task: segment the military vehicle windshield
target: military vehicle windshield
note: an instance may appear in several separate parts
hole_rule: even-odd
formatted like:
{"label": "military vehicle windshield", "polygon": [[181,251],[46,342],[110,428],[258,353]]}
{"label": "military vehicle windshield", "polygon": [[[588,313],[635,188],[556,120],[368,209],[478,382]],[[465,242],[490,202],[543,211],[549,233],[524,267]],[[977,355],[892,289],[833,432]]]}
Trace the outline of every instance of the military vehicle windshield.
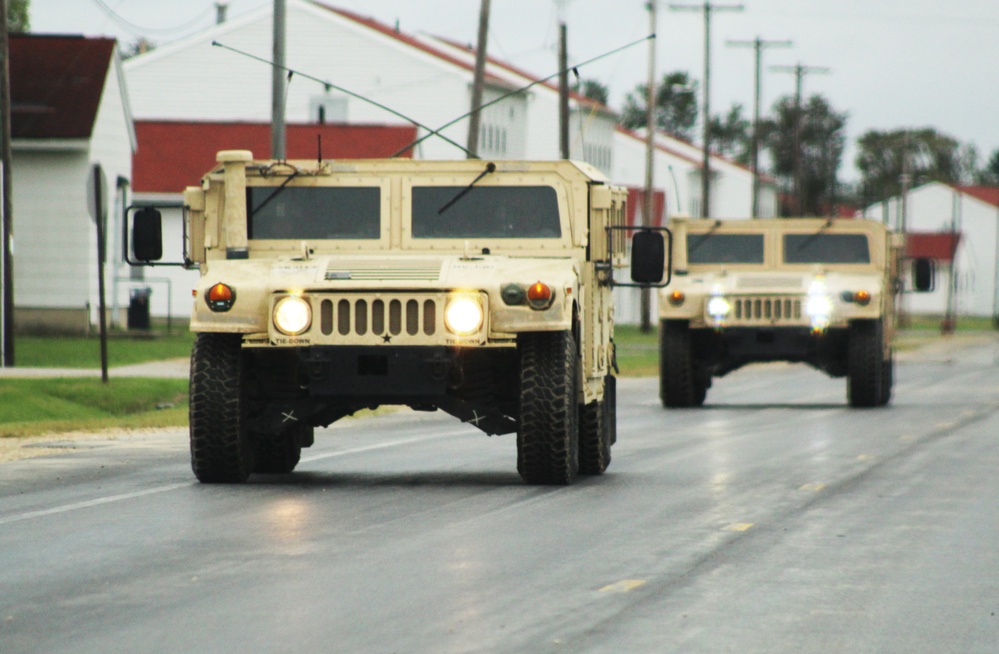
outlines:
{"label": "military vehicle windshield", "polygon": [[249,215],[248,236],[252,239],[379,239],[381,231],[380,189],[376,187],[307,187],[286,186],[282,187],[247,187],[247,207]]}
{"label": "military vehicle windshield", "polygon": [[721,234],[709,232],[702,234],[687,234],[687,259],[689,264],[764,264],[764,234]]}
{"label": "military vehicle windshield", "polygon": [[784,261],[788,264],[870,264],[871,258],[867,236],[863,234],[841,234],[816,233],[812,234],[784,234]]}
{"label": "military vehicle windshield", "polygon": [[412,188],[412,237],[418,239],[464,238],[560,238],[561,232],[558,203],[555,188],[547,186],[475,186],[456,201],[452,201],[468,187],[461,186],[420,186]]}

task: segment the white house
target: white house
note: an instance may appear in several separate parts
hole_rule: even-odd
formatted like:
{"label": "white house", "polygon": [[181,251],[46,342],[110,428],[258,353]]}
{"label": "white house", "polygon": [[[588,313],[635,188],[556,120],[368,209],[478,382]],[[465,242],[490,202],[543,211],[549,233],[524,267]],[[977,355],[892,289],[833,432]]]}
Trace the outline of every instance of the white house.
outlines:
{"label": "white house", "polygon": [[[948,296],[955,298],[952,307],[958,315],[981,316],[995,316],[999,307],[999,291],[997,287],[999,252],[999,187],[967,186],[955,187],[935,181],[914,189],[907,194],[904,228],[909,236],[909,254],[929,256],[937,260],[937,277],[934,292],[926,294],[905,294],[905,310],[915,313],[943,315],[947,310]],[[865,208],[863,216],[880,220],[899,230],[903,229],[901,197],[896,197]],[[948,257],[953,254],[953,268]],[[948,288],[953,283],[953,294]]]}
{"label": "white house", "polygon": [[12,162],[15,251],[14,256],[15,324],[17,329],[86,332],[97,323],[99,302],[97,229],[88,212],[87,185],[93,164],[100,164],[107,180],[104,195],[108,203],[106,287],[107,307],[112,309],[125,299],[113,294],[116,271],[112,261],[121,241],[115,218],[130,186],[132,152],[135,147],[135,135],[118,51],[114,39],[71,36],[14,34],[10,38],[10,76],[12,103]]}

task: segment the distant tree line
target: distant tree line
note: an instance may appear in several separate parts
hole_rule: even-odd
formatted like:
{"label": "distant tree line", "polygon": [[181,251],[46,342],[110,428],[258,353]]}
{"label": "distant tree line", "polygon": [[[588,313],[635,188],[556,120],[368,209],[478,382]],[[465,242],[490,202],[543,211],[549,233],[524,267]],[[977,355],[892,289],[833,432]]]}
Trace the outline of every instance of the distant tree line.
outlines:
{"label": "distant tree line", "polygon": [[[999,185],[999,150],[994,151],[984,165],[980,165],[976,149],[932,128],[881,130],[869,130],[858,138],[855,164],[860,173],[860,183],[847,187],[837,179],[846,145],[847,114],[835,110],[823,96],[817,94],[802,100],[798,140],[795,135],[798,111],[793,96],[785,96],[775,101],[770,116],[762,119],[759,129],[760,149],[771,162],[765,171],[775,179],[781,192],[788,197],[794,191],[795,157],[801,156],[802,213],[806,215],[824,215],[841,203],[864,206],[900,194],[904,172],[912,188],[933,180],[953,184],[976,184]],[[693,141],[700,114],[698,84],[686,72],[675,71],[665,74],[655,90],[655,125],[658,130],[685,141]],[[710,117],[711,146],[713,151],[745,165],[749,164],[753,129],[751,119],[744,116],[742,104],[733,104],[727,112]],[[630,129],[645,129],[647,86],[642,84],[627,94],[620,118],[621,125]],[[607,89],[597,82],[581,83],[580,93],[607,104]],[[782,207],[782,214],[789,215],[797,209],[792,202]],[[602,95],[591,95],[588,90],[597,89]]]}

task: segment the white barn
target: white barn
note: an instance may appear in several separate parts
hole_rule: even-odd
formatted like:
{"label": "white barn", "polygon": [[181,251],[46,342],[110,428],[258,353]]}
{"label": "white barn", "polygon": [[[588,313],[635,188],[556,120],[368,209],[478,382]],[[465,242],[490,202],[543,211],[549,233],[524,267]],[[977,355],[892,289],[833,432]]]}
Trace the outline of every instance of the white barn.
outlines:
{"label": "white barn", "polygon": [[114,39],[73,36],[20,34],[10,36],[10,72],[12,104],[12,162],[15,251],[14,257],[15,327],[20,330],[86,333],[99,321],[99,293],[96,225],[88,213],[87,183],[93,164],[100,164],[106,177],[105,197],[108,208],[107,236],[106,299],[109,311],[128,299],[114,294],[116,271],[113,261],[122,241],[115,217],[126,197],[131,175],[131,158],[135,145],[135,135],[118,51]]}

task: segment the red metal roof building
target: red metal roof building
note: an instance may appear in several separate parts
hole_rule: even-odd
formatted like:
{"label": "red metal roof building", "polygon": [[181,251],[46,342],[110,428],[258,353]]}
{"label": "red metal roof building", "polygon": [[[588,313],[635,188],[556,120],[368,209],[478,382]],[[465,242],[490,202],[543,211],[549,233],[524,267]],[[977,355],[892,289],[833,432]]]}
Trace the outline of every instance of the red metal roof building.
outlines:
{"label": "red metal roof building", "polygon": [[[197,184],[201,177],[215,165],[217,151],[232,149],[250,150],[259,159],[271,158],[271,127],[269,123],[231,123],[180,121],[135,121],[139,148],[133,157],[133,190],[137,193],[181,193],[186,186]],[[411,157],[412,149],[407,147],[417,139],[417,128],[407,125],[398,126],[325,124],[295,124],[286,126],[286,151],[288,159],[309,159],[374,158],[389,157],[401,150],[404,157]]]}

